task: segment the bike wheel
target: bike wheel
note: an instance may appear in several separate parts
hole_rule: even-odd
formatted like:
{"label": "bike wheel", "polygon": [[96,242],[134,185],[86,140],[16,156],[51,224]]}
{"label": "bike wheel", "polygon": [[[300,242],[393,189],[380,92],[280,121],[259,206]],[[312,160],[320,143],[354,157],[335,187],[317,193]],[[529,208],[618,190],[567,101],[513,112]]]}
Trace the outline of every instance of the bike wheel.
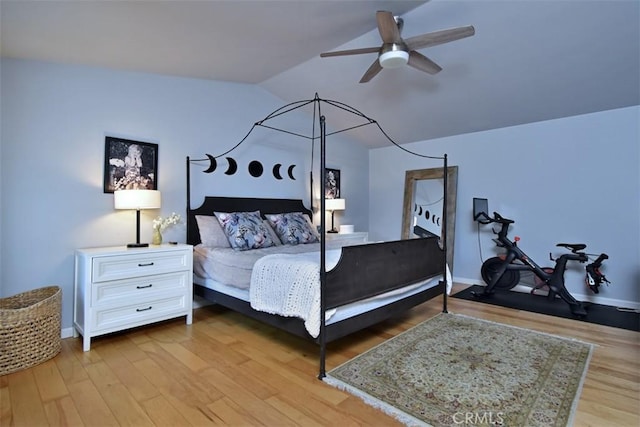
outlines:
{"label": "bike wheel", "polygon": [[[482,264],[481,273],[483,279],[488,286],[499,269],[504,264],[504,260],[498,257],[493,257],[488,259]],[[505,270],[503,274],[497,282],[494,287],[496,289],[509,290],[516,286],[520,280],[520,273],[516,270]]]}

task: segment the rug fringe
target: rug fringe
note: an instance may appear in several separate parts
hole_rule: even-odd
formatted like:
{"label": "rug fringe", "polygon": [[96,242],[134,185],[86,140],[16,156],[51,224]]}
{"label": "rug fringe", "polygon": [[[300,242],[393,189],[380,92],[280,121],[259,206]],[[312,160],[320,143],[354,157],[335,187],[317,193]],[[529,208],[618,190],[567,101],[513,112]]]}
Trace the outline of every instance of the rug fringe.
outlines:
{"label": "rug fringe", "polygon": [[416,427],[433,427],[433,426],[422,421],[368,394],[337,379],[328,375],[322,379],[323,381],[336,388],[347,392],[361,399],[368,405],[380,410],[396,419],[407,426]]}
{"label": "rug fringe", "polygon": [[572,403],[569,416],[567,425],[571,426],[574,425],[574,420],[579,402],[584,383],[588,372],[588,368],[592,357],[595,345],[593,344],[589,344],[589,353],[586,360],[581,379],[577,388],[574,399]]}

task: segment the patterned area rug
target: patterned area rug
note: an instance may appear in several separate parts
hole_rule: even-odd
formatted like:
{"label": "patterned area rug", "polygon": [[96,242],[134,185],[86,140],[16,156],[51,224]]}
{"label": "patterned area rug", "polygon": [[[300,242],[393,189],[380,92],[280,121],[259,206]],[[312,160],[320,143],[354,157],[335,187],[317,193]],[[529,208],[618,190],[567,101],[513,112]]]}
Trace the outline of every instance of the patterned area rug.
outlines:
{"label": "patterned area rug", "polygon": [[409,425],[456,426],[464,425],[541,426],[570,426],[592,350],[591,344],[459,315],[440,314],[389,340],[330,371],[324,381],[360,397],[367,402]]}

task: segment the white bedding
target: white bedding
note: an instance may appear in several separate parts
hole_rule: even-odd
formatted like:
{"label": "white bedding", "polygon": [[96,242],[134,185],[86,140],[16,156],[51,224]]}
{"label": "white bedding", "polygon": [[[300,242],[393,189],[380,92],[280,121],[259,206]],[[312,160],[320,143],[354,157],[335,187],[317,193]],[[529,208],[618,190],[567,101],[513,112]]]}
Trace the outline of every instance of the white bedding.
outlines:
{"label": "white bedding", "polygon": [[[251,278],[250,293],[250,302],[253,309],[288,317],[297,317],[303,319],[306,328],[310,335],[315,338],[319,335],[320,323],[320,255],[317,251],[298,254],[276,254],[263,257],[255,263]],[[329,271],[338,263],[341,253],[341,249],[325,251],[325,268]]]}

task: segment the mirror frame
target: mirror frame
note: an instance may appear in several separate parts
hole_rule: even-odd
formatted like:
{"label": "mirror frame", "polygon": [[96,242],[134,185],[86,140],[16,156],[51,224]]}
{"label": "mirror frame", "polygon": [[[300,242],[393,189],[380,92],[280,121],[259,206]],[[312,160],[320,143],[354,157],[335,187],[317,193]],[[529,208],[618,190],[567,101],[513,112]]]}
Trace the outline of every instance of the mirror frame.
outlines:
{"label": "mirror frame", "polygon": [[[402,239],[409,239],[411,234],[411,226],[413,215],[413,211],[412,207],[414,199],[414,192],[416,181],[444,178],[444,168],[431,168],[429,169],[407,170],[405,176],[404,196],[402,226]],[[447,204],[446,208],[447,212],[446,224],[447,246],[447,251],[446,258],[450,271],[453,272],[453,267],[455,232],[456,202],[457,196],[457,186],[458,166],[449,166],[447,169]]]}

